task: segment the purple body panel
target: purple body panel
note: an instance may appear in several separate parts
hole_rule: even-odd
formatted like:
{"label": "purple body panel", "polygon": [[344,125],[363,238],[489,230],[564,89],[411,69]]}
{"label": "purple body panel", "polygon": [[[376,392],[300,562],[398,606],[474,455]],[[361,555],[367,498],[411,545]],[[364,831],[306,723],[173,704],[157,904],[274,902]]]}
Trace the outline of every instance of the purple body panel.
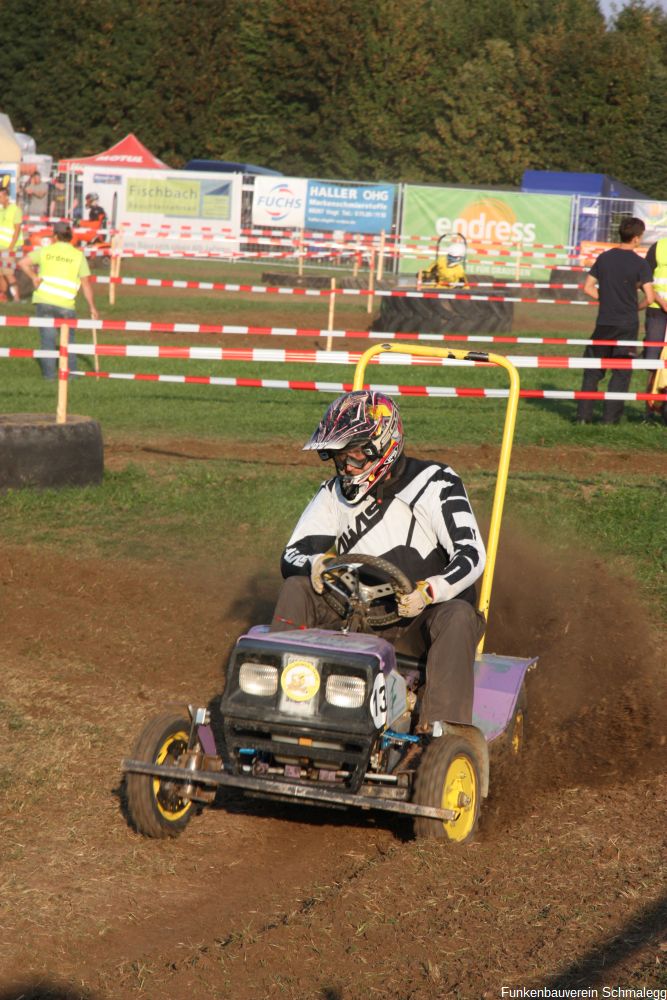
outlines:
{"label": "purple body panel", "polygon": [[298,629],[270,632],[268,626],[255,626],[248,631],[247,637],[254,639],[261,637],[269,638],[273,642],[279,642],[288,645],[312,645],[314,650],[321,649],[333,650],[338,649],[376,656],[383,674],[390,673],[395,667],[395,649],[388,641],[373,635],[362,633],[345,633],[321,629]]}
{"label": "purple body panel", "polygon": [[[529,668],[538,658],[521,658],[484,653],[475,661],[475,688],[473,708],[473,723],[483,734],[488,743],[503,733],[512,718],[521,686]],[[363,633],[344,633],[321,629],[304,629],[270,632],[268,626],[255,626],[248,631],[248,638],[256,639],[266,638],[290,646],[312,646],[314,651],[339,649],[376,656],[383,673],[388,674],[395,666],[395,648],[384,639]]]}
{"label": "purple body panel", "polygon": [[537,661],[536,657],[528,659],[484,653],[475,662],[475,689],[473,707],[473,724],[481,730],[488,743],[501,735],[511,720],[521,686],[529,667]]}
{"label": "purple body panel", "polygon": [[198,737],[204,753],[215,756],[217,753],[217,749],[214,736],[210,725],[198,725]]}

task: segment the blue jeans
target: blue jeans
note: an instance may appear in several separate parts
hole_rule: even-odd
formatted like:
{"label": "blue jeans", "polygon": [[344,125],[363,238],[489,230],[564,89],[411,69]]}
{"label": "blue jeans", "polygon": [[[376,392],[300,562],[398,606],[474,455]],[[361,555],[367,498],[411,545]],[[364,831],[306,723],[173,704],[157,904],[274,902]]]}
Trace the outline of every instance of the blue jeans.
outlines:
{"label": "blue jeans", "polygon": [[[47,317],[59,319],[77,319],[75,310],[44,303],[36,303],[35,308],[36,317]],[[52,327],[39,327],[41,350],[58,350],[60,331],[58,326]],[[58,358],[39,358],[43,378],[51,380],[55,379],[58,366]],[[70,372],[76,371],[77,367],[76,354],[70,354],[68,364]],[[73,344],[75,337],[75,331],[70,327],[69,342]]]}

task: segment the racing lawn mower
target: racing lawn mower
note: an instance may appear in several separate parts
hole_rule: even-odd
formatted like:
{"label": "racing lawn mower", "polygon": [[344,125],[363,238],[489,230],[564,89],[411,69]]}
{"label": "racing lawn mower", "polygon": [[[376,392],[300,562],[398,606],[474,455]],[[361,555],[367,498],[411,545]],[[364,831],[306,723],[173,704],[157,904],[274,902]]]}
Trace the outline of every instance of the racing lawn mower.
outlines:
{"label": "racing lawn mower", "polygon": [[467,241],[464,235],[459,233],[450,233],[441,235],[436,244],[435,261],[431,267],[425,270],[419,271],[417,277],[418,287],[428,286],[454,288],[467,288],[468,284],[465,272],[465,268],[467,257]]}
{"label": "racing lawn mower", "polygon": [[[502,744],[509,753],[518,752],[522,739],[526,673],[537,660],[483,653],[483,641],[476,652],[473,725],[436,723],[428,738],[415,732],[415,707],[424,676],[424,661],[400,654],[372,628],[397,620],[395,597],[413,591],[414,583],[388,561],[353,553],[330,562],[324,574],[326,601],[345,618],[343,630],[305,629],[271,632],[268,626],[255,626],[239,638],[228,662],[223,696],[208,707],[188,706],[188,710],[162,713],[148,722],[136,742],[132,758],[124,760],[128,815],[133,826],[146,837],[177,837],[202,807],[213,802],[219,789],[229,788],[264,798],[340,808],[351,807],[400,813],[413,817],[416,835],[464,844],[474,835],[483,798],[489,790],[489,750]],[[353,388],[363,388],[366,362],[380,352],[446,357],[501,365],[509,373],[510,387],[487,548],[487,563],[480,590],[479,608],[487,617],[519,395],[519,374],[507,359],[498,355],[392,342],[373,346],[358,360]],[[422,747],[421,754],[407,755],[415,743]]]}

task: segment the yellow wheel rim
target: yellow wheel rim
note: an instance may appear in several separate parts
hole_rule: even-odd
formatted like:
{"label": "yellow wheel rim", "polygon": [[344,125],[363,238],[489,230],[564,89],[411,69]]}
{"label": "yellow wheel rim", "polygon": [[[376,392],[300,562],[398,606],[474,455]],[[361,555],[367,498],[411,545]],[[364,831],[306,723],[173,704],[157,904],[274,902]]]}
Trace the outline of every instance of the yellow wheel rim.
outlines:
{"label": "yellow wheel rim", "polygon": [[516,713],[511,742],[511,749],[513,754],[518,754],[520,751],[523,744],[524,718],[524,712],[520,710]]}
{"label": "yellow wheel rim", "polygon": [[476,772],[472,762],[467,756],[461,754],[454,757],[448,767],[446,772],[441,801],[441,808],[457,811],[456,819],[444,821],[443,825],[448,839],[455,842],[463,842],[471,833],[475,824],[478,793]]}
{"label": "yellow wheel rim", "polygon": [[[161,781],[157,778],[153,778],[153,791],[155,803],[158,810],[163,817],[170,822],[177,821],[185,815],[192,806],[192,802],[184,802],[180,808],[166,808],[161,801],[160,796]],[[182,731],[170,735],[165,741],[161,747],[156,757],[156,764],[163,764],[171,754],[175,743],[180,743],[187,746],[189,735],[186,731]]]}

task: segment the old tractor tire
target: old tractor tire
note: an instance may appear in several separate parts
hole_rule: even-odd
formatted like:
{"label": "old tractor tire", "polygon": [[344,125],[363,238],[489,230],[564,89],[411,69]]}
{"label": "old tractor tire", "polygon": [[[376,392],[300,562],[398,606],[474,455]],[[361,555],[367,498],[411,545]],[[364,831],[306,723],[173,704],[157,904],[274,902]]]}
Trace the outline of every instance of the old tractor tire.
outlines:
{"label": "old tractor tire", "polygon": [[53,416],[46,414],[0,414],[0,490],[30,487],[52,488],[100,484],[104,469],[104,454],[101,427],[97,421],[83,416],[68,416],[66,423],[57,425]]}
{"label": "old tractor tire", "polygon": [[444,821],[417,816],[414,821],[415,837],[429,839],[438,839],[461,845],[469,842],[474,836],[480,812],[482,783],[481,779],[482,767],[476,747],[472,741],[458,736],[445,735],[432,741],[426,748],[417,768],[413,801],[423,805],[452,809],[458,814],[456,819]]}
{"label": "old tractor tire", "polygon": [[[128,773],[125,778],[128,814],[132,827],[145,836],[158,839],[175,838],[181,834],[197,810],[194,802],[188,798],[182,798],[180,793],[183,786],[177,781],[168,779],[164,780],[147,774]],[[164,712],[148,722],[137,739],[132,754],[132,758],[151,764],[178,765],[179,757],[187,750],[191,723],[182,712]]]}
{"label": "old tractor tire", "polygon": [[[545,294],[545,290],[540,290],[538,294],[542,297],[548,297],[557,300],[585,302],[589,300],[582,288],[584,276],[580,270],[564,267],[558,267],[551,270],[549,282],[552,287]],[[558,288],[560,284],[577,285],[577,288]]]}
{"label": "old tractor tire", "polygon": [[[470,299],[444,298],[426,298],[399,296],[382,296],[379,314],[370,327],[375,332],[464,333],[490,333],[511,332],[513,320],[513,303]],[[444,294],[448,294],[448,289],[422,289]],[[459,290],[459,294],[476,294],[475,289]],[[485,276],[475,276],[475,280],[483,280]],[[457,294],[456,290],[451,290],[451,294]]]}

